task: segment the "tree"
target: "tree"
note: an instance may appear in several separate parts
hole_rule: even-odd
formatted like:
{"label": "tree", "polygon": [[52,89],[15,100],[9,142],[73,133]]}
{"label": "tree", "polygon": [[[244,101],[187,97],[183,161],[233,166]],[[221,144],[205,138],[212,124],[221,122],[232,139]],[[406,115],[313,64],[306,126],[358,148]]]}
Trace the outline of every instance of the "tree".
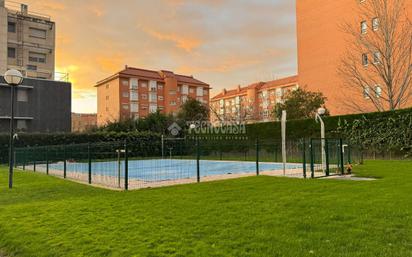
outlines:
{"label": "tree", "polygon": [[176,119],[171,115],[166,115],[161,113],[158,111],[155,113],[150,113],[148,116],[137,119],[126,119],[119,121],[115,122],[111,122],[104,126],[96,129],[95,131],[116,132],[122,132],[141,131],[139,132],[147,131],[164,134],[167,133],[168,128]]}
{"label": "tree", "polygon": [[[357,110],[361,111],[365,111],[365,105],[358,100],[366,97],[378,111],[393,110],[403,108],[410,99],[412,92],[411,84],[412,74],[412,24],[405,10],[405,0],[370,0],[360,5],[361,10],[360,15],[365,22],[361,22],[361,30],[359,30],[359,24],[354,24],[348,23],[343,25],[343,30],[348,34],[348,39],[351,43],[345,53],[338,71],[342,77],[344,83],[359,97],[350,97],[347,103]],[[369,20],[372,22],[372,27],[368,29]]]}
{"label": "tree", "polygon": [[[322,93],[318,92],[311,92],[306,90],[302,88],[298,88],[300,89],[290,91],[286,94],[284,103],[279,103],[275,106],[274,113],[276,119],[281,119],[283,109],[286,110],[288,119],[301,119],[314,118],[316,113],[317,109],[321,107],[325,108],[326,97],[324,97]],[[327,110],[325,115],[330,115]]]}
{"label": "tree", "polygon": [[209,109],[203,104],[202,103],[195,99],[189,98],[181,107],[179,111],[177,116],[179,121],[184,123],[189,122],[208,121],[209,119]]}

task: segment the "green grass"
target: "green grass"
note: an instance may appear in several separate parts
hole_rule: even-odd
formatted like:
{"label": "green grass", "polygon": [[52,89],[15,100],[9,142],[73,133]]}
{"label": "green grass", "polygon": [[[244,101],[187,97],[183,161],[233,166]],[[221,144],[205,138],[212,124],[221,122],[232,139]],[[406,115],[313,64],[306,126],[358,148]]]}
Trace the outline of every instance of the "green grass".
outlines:
{"label": "green grass", "polygon": [[354,169],[358,175],[380,177],[374,181],[304,180],[261,176],[232,180],[129,192],[114,192],[90,187],[39,174],[17,172],[15,178],[15,188],[11,191],[7,189],[7,174],[5,168],[0,168],[0,256],[152,256],[257,256],[412,256],[412,225],[411,221],[412,199],[412,162],[396,161],[392,162],[374,161]]}

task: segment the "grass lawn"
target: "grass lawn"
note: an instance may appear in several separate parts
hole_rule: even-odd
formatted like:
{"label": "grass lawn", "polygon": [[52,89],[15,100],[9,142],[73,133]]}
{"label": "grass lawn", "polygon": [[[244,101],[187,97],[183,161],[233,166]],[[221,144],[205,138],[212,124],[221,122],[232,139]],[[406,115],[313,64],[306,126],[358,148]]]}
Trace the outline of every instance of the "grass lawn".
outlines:
{"label": "grass lawn", "polygon": [[39,174],[16,172],[15,187],[11,192],[7,188],[7,177],[6,168],[0,168],[0,256],[117,256],[121,257],[136,256],[257,256],[412,256],[412,162],[395,161],[391,162],[375,161],[354,169],[358,175],[382,178],[374,181],[303,180],[262,176],[215,182],[127,192],[115,192],[91,187]]}

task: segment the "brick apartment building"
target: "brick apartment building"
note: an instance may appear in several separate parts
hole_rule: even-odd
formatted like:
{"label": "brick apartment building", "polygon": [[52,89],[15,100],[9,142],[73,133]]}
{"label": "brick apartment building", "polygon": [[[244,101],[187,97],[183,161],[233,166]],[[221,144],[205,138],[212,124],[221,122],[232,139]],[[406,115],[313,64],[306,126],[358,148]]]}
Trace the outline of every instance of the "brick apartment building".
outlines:
{"label": "brick apartment building", "polygon": [[166,114],[175,114],[179,111],[180,107],[187,99],[191,98],[196,99],[209,106],[209,95],[210,87],[208,84],[198,80],[191,76],[179,75],[169,71],[157,71],[134,68],[125,66],[125,69],[105,79],[100,81],[96,84],[98,105],[97,124],[100,126],[112,121],[118,121],[123,119],[144,117],[151,113],[159,111]]}
{"label": "brick apartment building", "polygon": [[239,86],[235,89],[229,90],[224,89],[221,93],[215,96],[211,100],[211,122],[214,124],[229,122],[233,122],[237,123],[242,122],[259,122],[270,121],[274,119],[272,112],[276,104],[282,102],[287,91],[297,89],[298,87],[298,76],[289,77],[272,81],[255,83],[244,87]]}
{"label": "brick apartment building", "polygon": [[[337,1],[321,0],[296,0],[298,55],[298,64],[299,86],[306,86],[308,90],[321,92],[326,96],[328,100],[326,105],[333,115],[345,114],[358,112],[344,102],[349,98],[355,101],[360,105],[364,107],[364,111],[376,111],[371,102],[368,96],[360,86],[358,90],[351,90],[338,71],[342,58],[346,51],[353,43],[353,38],[349,37],[342,26],[349,24],[359,31],[359,36],[363,36],[374,35],[371,33],[379,33],[380,25],[379,17],[366,17],[361,10],[364,6],[369,4],[370,0],[341,0]],[[360,64],[366,60],[365,69],[373,70],[373,65],[366,65],[371,63],[374,59],[373,53],[364,53],[364,55],[360,54],[358,59]],[[376,92],[385,94],[384,89],[380,88],[379,84],[367,85],[367,89],[376,90]],[[406,0],[406,11],[411,18],[412,16],[412,1]]]}
{"label": "brick apartment building", "polygon": [[97,126],[97,114],[90,114],[76,113],[72,113],[71,116],[72,127],[71,131],[74,132],[83,132],[88,130]]}

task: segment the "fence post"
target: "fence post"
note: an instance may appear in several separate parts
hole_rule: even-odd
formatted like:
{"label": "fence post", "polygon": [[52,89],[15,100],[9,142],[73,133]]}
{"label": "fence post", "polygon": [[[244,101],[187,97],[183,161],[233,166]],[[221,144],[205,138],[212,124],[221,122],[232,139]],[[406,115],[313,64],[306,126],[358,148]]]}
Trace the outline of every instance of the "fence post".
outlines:
{"label": "fence post", "polygon": [[256,175],[259,176],[259,140],[260,139],[256,138]]}
{"label": "fence post", "polygon": [[36,159],[35,148],[33,148],[33,171],[36,172]]}
{"label": "fence post", "polygon": [[48,146],[46,146],[45,150],[46,154],[45,152],[46,158],[46,174],[49,175],[49,157],[48,150]]}
{"label": "fence post", "polygon": [[92,163],[90,147],[90,143],[88,143],[88,183],[91,184],[92,182]]}
{"label": "fence post", "polygon": [[311,167],[310,165],[311,169],[311,178],[314,178],[314,157],[313,144],[313,140],[311,137],[310,142],[310,157]]}
{"label": "fence post", "polygon": [[63,177],[66,178],[67,174],[67,158],[66,147],[64,144],[63,148],[64,166]]}
{"label": "fence post", "polygon": [[196,137],[196,141],[197,155],[196,165],[197,171],[197,181],[199,184],[200,180],[200,144],[199,137]]}
{"label": "fence post", "polygon": [[351,164],[352,164],[352,160],[351,155],[352,151],[351,150],[351,146],[348,142],[348,163]]}
{"label": "fence post", "polygon": [[27,158],[27,148],[25,148],[23,154],[24,152],[23,157],[23,163],[22,166],[24,172],[25,170]]}
{"label": "fence post", "polygon": [[344,160],[343,145],[343,140],[344,139],[340,138],[340,154],[341,168],[340,166],[341,170],[341,175],[344,175]]}
{"label": "fence post", "polygon": [[307,177],[306,170],[306,143],[304,138],[303,141],[303,176],[306,180]]}
{"label": "fence post", "polygon": [[124,186],[125,190],[128,190],[128,163],[129,165],[128,160],[128,148],[127,141],[126,139],[124,144],[125,152],[125,168],[124,183],[125,183]]}
{"label": "fence post", "polygon": [[325,154],[326,170],[326,176],[330,176],[329,158],[329,152],[328,139],[324,139],[325,141],[325,150],[326,154]]}

